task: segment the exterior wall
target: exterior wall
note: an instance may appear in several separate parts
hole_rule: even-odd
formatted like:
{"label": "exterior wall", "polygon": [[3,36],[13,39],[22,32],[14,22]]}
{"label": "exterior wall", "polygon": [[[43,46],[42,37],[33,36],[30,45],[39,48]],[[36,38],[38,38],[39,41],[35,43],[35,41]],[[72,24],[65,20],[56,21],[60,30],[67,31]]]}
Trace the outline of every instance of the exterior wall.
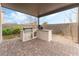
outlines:
{"label": "exterior wall", "polygon": [[[78,28],[76,23],[72,23],[74,24],[51,24],[44,26],[42,26],[46,29],[50,29],[54,32],[51,33],[55,34],[59,34],[63,35],[67,37],[72,37],[73,35],[73,39],[76,43],[78,40],[78,35],[77,37],[78,33]],[[72,30],[72,34],[71,32]],[[73,29],[70,29],[71,28]],[[71,30],[71,31],[70,32],[70,30]]]}

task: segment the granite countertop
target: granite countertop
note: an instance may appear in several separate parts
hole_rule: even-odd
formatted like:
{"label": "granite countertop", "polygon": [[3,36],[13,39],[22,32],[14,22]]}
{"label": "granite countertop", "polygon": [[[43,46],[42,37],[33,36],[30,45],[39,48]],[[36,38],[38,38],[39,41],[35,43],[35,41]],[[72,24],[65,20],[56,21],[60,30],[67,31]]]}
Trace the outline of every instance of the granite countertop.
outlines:
{"label": "granite countertop", "polygon": [[38,30],[40,31],[49,32],[47,31],[51,31],[53,30],[44,29],[42,30]]}

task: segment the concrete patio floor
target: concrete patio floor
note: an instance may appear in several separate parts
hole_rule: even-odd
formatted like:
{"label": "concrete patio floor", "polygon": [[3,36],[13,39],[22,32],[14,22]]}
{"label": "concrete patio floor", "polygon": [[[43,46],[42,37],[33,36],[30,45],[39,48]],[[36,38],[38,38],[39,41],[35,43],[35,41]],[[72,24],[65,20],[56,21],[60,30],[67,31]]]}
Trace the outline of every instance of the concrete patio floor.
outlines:
{"label": "concrete patio floor", "polygon": [[0,45],[0,55],[3,56],[79,56],[79,45],[74,43],[75,42],[71,42],[67,40],[62,37],[54,35],[53,38],[54,39],[50,42],[38,39],[31,40],[26,42],[23,42],[18,39],[19,40],[13,40],[5,41],[1,44]]}

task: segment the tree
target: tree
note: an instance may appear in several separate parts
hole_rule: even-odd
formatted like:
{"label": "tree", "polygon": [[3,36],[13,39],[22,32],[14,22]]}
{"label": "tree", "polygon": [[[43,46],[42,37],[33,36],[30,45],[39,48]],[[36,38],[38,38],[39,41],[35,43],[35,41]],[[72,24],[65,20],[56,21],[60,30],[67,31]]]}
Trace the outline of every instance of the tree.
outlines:
{"label": "tree", "polygon": [[41,24],[45,26],[48,25],[48,22],[44,22],[45,23]]}

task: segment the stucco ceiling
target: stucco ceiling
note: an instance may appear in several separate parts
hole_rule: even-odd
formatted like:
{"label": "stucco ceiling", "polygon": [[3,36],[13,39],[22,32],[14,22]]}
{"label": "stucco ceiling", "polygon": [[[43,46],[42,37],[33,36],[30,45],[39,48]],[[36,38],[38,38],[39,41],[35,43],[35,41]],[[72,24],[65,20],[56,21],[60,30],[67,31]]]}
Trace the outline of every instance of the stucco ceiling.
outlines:
{"label": "stucco ceiling", "polygon": [[71,8],[78,6],[79,4],[71,3],[2,3],[2,6],[8,8],[18,11],[23,13],[28,14],[35,16],[40,17],[53,13],[54,13],[65,10]]}

